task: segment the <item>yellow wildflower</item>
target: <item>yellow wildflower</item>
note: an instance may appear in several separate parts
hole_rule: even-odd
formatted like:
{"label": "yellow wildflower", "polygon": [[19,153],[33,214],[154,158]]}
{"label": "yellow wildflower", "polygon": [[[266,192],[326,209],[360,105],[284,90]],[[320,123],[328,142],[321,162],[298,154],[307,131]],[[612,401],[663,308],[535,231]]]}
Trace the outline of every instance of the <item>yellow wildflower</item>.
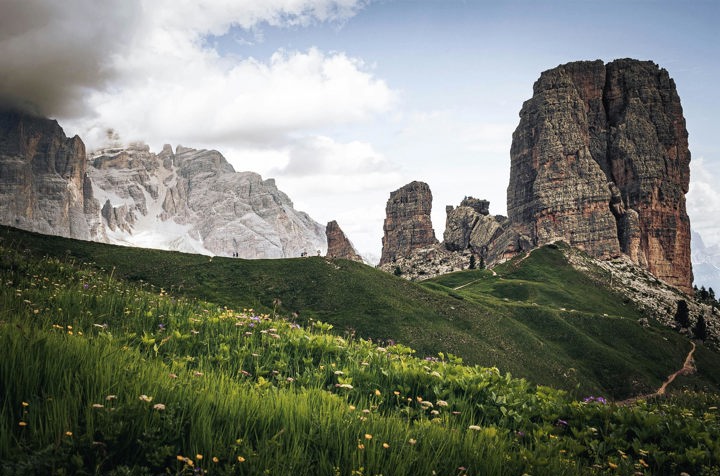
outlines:
{"label": "yellow wildflower", "polygon": [[238,456],[237,458],[238,462],[242,463],[243,461],[244,463],[245,459],[243,456]]}
{"label": "yellow wildflower", "polygon": [[26,427],[27,425],[27,423],[25,421],[21,421],[17,424],[21,427]]}
{"label": "yellow wildflower", "polygon": [[387,449],[391,446],[386,442],[385,442],[382,444],[383,448]]}
{"label": "yellow wildflower", "polygon": [[70,431],[66,431],[65,434],[66,436],[70,437],[74,434]]}
{"label": "yellow wildflower", "polygon": [[201,460],[203,459],[203,455],[201,454],[196,454],[196,458],[197,460]]}
{"label": "yellow wildflower", "polygon": [[366,434],[364,435],[365,439],[369,440],[373,438],[374,437],[370,434]]}
{"label": "yellow wildflower", "polygon": [[374,393],[375,393],[376,396],[381,396],[381,391],[378,389],[376,389]]}
{"label": "yellow wildflower", "polygon": [[22,403],[23,408],[24,407],[28,407],[29,405],[30,404],[24,401]]}
{"label": "yellow wildflower", "polygon": [[215,456],[212,459],[212,460],[214,463],[218,463],[219,462],[219,458]]}

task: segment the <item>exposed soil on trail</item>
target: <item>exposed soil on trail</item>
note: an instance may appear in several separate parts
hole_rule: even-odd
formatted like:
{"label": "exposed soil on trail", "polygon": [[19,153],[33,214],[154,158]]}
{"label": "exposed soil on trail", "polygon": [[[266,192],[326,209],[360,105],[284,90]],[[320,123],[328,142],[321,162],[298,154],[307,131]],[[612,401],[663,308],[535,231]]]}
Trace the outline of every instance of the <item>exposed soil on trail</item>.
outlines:
{"label": "exposed soil on trail", "polygon": [[685,360],[682,368],[671,374],[656,392],[650,394],[642,395],[618,402],[619,405],[624,405],[633,403],[641,399],[646,399],[664,395],[668,386],[680,375],[688,375],[694,373],[696,369],[693,356],[696,346],[694,342],[691,342],[691,348]]}

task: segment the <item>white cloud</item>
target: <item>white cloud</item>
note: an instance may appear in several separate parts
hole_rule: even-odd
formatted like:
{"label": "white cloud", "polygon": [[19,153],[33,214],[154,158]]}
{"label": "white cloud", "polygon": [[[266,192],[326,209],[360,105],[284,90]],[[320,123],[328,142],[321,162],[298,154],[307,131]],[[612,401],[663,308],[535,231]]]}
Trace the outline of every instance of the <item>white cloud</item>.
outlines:
{"label": "white cloud", "polygon": [[691,227],[702,236],[703,241],[707,246],[720,245],[720,206],[720,171],[710,163],[703,158],[691,160],[691,177],[690,188],[687,196],[687,208],[691,221]]}

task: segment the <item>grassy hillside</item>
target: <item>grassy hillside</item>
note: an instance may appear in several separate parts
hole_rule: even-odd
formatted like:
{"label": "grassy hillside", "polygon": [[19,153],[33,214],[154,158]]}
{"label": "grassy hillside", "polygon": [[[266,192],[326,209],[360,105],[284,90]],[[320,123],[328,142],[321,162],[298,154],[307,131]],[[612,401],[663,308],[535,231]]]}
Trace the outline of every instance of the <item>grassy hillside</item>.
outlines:
{"label": "grassy hillside", "polygon": [[[0,392],[0,471],[3,475],[88,474],[126,475],[175,474],[275,474],[353,476],[383,474],[506,475],[697,474],[713,475],[720,462],[720,423],[717,394],[682,392],[669,399],[618,406],[596,397],[574,400],[567,393],[513,378],[492,367],[468,366],[443,353],[432,359],[412,358],[411,349],[402,344],[380,346],[355,337],[333,335],[330,324],[314,321],[302,327],[291,320],[247,310],[233,310],[210,301],[191,298],[119,276],[127,264],[104,270],[78,261],[93,247],[81,243],[74,258],[70,242],[10,233],[0,241]],[[478,298],[469,286],[458,291],[435,281],[436,292],[415,285],[397,284],[433,302],[471,301]],[[46,241],[48,249],[29,251],[30,240]],[[38,256],[54,247],[63,248],[62,256]],[[502,298],[489,296],[488,307],[507,302]],[[98,258],[114,248],[98,246]],[[181,255],[168,254],[182,266]],[[156,255],[140,251],[136,258]],[[510,315],[507,322],[521,322]]]}
{"label": "grassy hillside", "polygon": [[[521,262],[511,262],[496,270],[497,276],[487,270],[464,271],[419,284],[415,284],[355,262],[314,257],[282,260],[245,260],[111,246],[26,233],[5,228],[0,234],[5,243],[24,249],[31,256],[58,256],[77,263],[86,263],[144,287],[204,300],[235,309],[252,308],[259,311],[290,316],[301,325],[317,319],[334,325],[337,331],[382,341],[393,340],[415,348],[419,356],[436,356],[439,352],[460,356],[466,363],[497,367],[503,372],[584,395],[601,393],[611,398],[623,398],[658,388],[666,376],[681,366],[690,346],[686,339],[656,324],[647,330],[637,324],[638,314],[632,307],[568,265],[560,248],[548,247],[537,251]],[[694,388],[720,389],[720,356],[708,350],[698,361],[699,371],[692,382]]]}

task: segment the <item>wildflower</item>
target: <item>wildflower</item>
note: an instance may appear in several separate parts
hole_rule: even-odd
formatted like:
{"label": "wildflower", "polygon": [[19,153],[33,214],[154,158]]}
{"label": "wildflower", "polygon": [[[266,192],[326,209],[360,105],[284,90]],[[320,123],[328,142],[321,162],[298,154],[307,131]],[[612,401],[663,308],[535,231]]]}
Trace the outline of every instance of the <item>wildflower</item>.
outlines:
{"label": "wildflower", "polygon": [[168,376],[173,379],[178,378],[177,374],[173,373],[169,373]]}
{"label": "wildflower", "polygon": [[386,442],[385,441],[382,445],[383,448],[387,449],[391,446]]}
{"label": "wildflower", "polygon": [[196,454],[196,458],[197,460],[201,460],[203,459],[203,455],[201,454]]}
{"label": "wildflower", "polygon": [[118,399],[116,395],[107,395],[105,399],[107,400],[105,401],[110,401]]}
{"label": "wildflower", "polygon": [[29,403],[24,401],[22,403],[23,408],[24,407],[28,407],[29,405]]}
{"label": "wildflower", "polygon": [[377,388],[374,392],[375,395],[377,396],[381,396],[381,391],[378,389]]}
{"label": "wildflower", "polygon": [[27,425],[27,423],[25,421],[21,421],[17,424],[21,427],[26,427]]}
{"label": "wildflower", "polygon": [[248,372],[244,370],[241,370],[241,374],[244,376],[247,376],[248,377],[252,375]]}
{"label": "wildflower", "polygon": [[640,460],[639,458],[639,462],[644,468],[648,468],[649,466],[650,465],[646,462],[641,458]]}
{"label": "wildflower", "polygon": [[295,379],[291,377],[287,377],[286,380],[287,382],[291,383],[295,381]]}
{"label": "wildflower", "polygon": [[365,439],[369,440],[373,438],[374,437],[370,434],[365,433],[367,434],[364,435]]}
{"label": "wildflower", "polygon": [[368,409],[363,409],[362,412],[364,414],[369,414],[371,411]]}
{"label": "wildflower", "polygon": [[358,445],[358,449],[362,450],[366,449],[365,448],[364,444],[360,443]]}
{"label": "wildflower", "polygon": [[195,371],[193,374],[194,377],[199,377],[203,376],[203,373],[199,371]]}
{"label": "wildflower", "polygon": [[238,456],[237,458],[238,462],[243,463],[241,462],[245,462],[245,458],[242,456]]}
{"label": "wildflower", "polygon": [[397,391],[392,392],[394,393],[394,395],[398,396],[401,394],[399,393],[401,392]]}
{"label": "wildflower", "polygon": [[335,386],[338,388],[349,389],[353,389],[353,386],[349,384],[336,384]]}
{"label": "wildflower", "polygon": [[103,408],[104,408],[104,405],[98,403],[94,403],[93,405],[92,403],[92,408],[98,409]]}
{"label": "wildflower", "polygon": [[357,408],[353,405],[350,405],[349,408],[350,411],[353,411]]}
{"label": "wildflower", "polygon": [[185,461],[185,457],[181,455],[177,455],[176,458],[179,461],[183,461],[183,462]]}
{"label": "wildflower", "polygon": [[612,462],[609,462],[608,465],[611,469],[617,469],[618,467],[618,465]]}
{"label": "wildflower", "polygon": [[146,402],[148,402],[148,403],[152,401],[152,397],[143,394],[139,396],[139,400]]}
{"label": "wildflower", "polygon": [[477,425],[471,425],[467,428],[470,430],[477,431],[481,430],[481,427]]}
{"label": "wildflower", "polygon": [[[156,403],[153,407],[153,409],[160,411],[164,411],[166,408],[166,406],[164,404],[160,403]],[[202,458],[197,458],[200,459]]]}
{"label": "wildflower", "polygon": [[339,370],[338,370],[334,372],[334,375],[339,375],[337,376],[344,375],[344,372],[343,372]]}
{"label": "wildflower", "polygon": [[438,400],[436,403],[437,406],[440,407],[447,407],[448,405],[448,403],[446,401],[442,400]]}
{"label": "wildflower", "polygon": [[408,441],[409,444],[411,445],[415,445],[417,441],[416,439],[410,438]]}
{"label": "wildflower", "polygon": [[212,460],[214,463],[218,463],[219,462],[219,458],[215,456],[212,459]]}
{"label": "wildflower", "polygon": [[441,413],[437,410],[433,410],[430,412],[431,414],[436,416],[440,414]]}
{"label": "wildflower", "polygon": [[69,437],[73,436],[73,435],[72,431],[67,431],[64,433],[66,434],[64,435]]}

